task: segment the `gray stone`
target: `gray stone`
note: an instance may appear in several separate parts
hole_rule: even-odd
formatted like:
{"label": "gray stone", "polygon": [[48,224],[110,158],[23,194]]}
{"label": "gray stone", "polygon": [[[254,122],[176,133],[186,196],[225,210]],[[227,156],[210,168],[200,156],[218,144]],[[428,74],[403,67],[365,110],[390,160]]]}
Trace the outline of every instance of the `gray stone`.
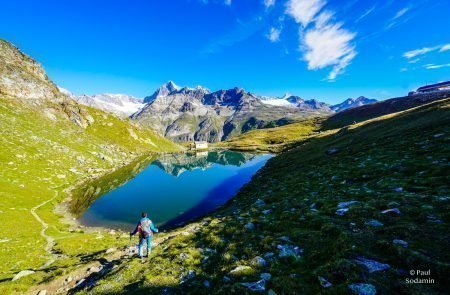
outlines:
{"label": "gray stone", "polygon": [[265,205],[265,202],[263,200],[259,199],[257,199],[257,201],[255,203],[256,206],[261,207]]}
{"label": "gray stone", "polygon": [[244,228],[248,231],[251,231],[255,229],[255,227],[253,223],[249,222],[250,223],[245,224]]}
{"label": "gray stone", "polygon": [[261,273],[260,276],[260,278],[266,281],[269,281],[271,278],[272,277],[270,273]]}
{"label": "gray stone", "polygon": [[251,262],[253,266],[261,268],[266,266],[267,264],[266,260],[263,258],[259,256],[255,256],[257,257],[253,258]]}
{"label": "gray stone", "polygon": [[398,188],[394,188],[393,191],[398,192],[403,192],[403,188],[401,187],[396,187]]}
{"label": "gray stone", "polygon": [[293,258],[298,259],[300,258],[302,253],[303,253],[303,249],[297,246],[294,246],[286,244],[284,245],[278,245],[277,248],[279,250],[279,254],[277,255],[281,258],[288,257],[295,257]]}
{"label": "gray stone", "polygon": [[366,267],[366,268],[369,272],[370,273],[386,270],[390,268],[390,265],[388,264],[381,263],[377,261],[368,259],[362,257],[358,257],[355,261],[357,263]]}
{"label": "gray stone", "polygon": [[347,211],[348,213],[349,209],[350,208],[344,208],[336,210],[335,214],[340,216],[344,216]]}
{"label": "gray stone", "polygon": [[266,215],[272,213],[272,209],[268,209],[263,211],[261,212]]}
{"label": "gray stone", "polygon": [[404,248],[407,248],[408,246],[408,242],[405,241],[400,239],[394,239],[393,242],[393,244],[398,245]]}
{"label": "gray stone", "polygon": [[206,288],[210,288],[210,282],[207,280],[206,279],[203,283],[203,284]]}
{"label": "gray stone", "polygon": [[318,279],[320,283],[323,288],[328,288],[332,286],[332,282],[331,284],[328,280],[321,276],[318,276]]}
{"label": "gray stone", "polygon": [[351,201],[347,201],[338,203],[337,208],[340,209],[347,208],[359,202],[354,200],[353,200]]}
{"label": "gray stone", "polygon": [[335,147],[328,149],[326,152],[327,155],[331,155],[335,154],[339,152],[339,149],[337,148],[333,148]]}
{"label": "gray stone", "polygon": [[355,294],[360,295],[376,295],[376,288],[372,284],[358,283],[354,283],[356,284],[351,284],[348,286],[351,291]]}
{"label": "gray stone", "polygon": [[236,276],[245,275],[252,272],[254,270],[250,267],[248,266],[237,266],[237,267],[230,271],[229,274],[232,275]]}
{"label": "gray stone", "polygon": [[241,283],[242,286],[247,287],[250,291],[257,292],[264,292],[265,290],[265,280],[259,280],[261,281],[246,283]]}
{"label": "gray stone", "polygon": [[47,292],[45,289],[43,290],[38,291],[37,295],[46,295],[47,293]]}
{"label": "gray stone", "polygon": [[397,208],[390,208],[392,209],[388,209],[381,212],[383,214],[391,213],[396,214],[401,214],[400,210]]}
{"label": "gray stone", "polygon": [[367,221],[366,224],[367,225],[374,227],[382,227],[384,224],[377,220],[372,219],[372,220]]}
{"label": "gray stone", "polygon": [[34,271],[30,270],[22,270],[13,277],[12,281],[15,281],[21,278],[29,275],[34,273]]}

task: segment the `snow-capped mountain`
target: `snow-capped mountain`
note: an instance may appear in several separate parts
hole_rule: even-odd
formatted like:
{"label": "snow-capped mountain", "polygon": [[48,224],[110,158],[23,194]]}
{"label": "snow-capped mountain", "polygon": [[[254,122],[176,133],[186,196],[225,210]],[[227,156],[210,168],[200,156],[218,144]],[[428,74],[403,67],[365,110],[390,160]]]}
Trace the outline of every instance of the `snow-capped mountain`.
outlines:
{"label": "snow-capped mountain", "polygon": [[151,95],[144,98],[144,103],[148,103],[158,98],[176,94],[182,94],[194,96],[200,96],[211,93],[210,92],[210,90],[204,87],[199,85],[194,88],[185,87],[181,87],[177,85],[172,81],[169,81],[161,86]]}
{"label": "snow-capped mountain", "polygon": [[[305,106],[289,107],[264,103],[260,97],[237,87],[230,89],[222,89],[212,92],[205,88],[200,86],[194,88],[180,87],[170,81],[160,87],[150,96],[145,99],[147,103],[142,110],[132,115],[131,118],[137,120],[144,125],[150,126],[161,134],[176,141],[206,140],[212,142],[220,141],[253,129],[277,125],[273,122],[292,121],[312,116],[319,116],[331,113],[329,109],[321,108],[319,101],[304,102]],[[292,103],[286,100],[288,105]]]}
{"label": "snow-capped mountain", "polygon": [[370,99],[363,96],[361,96],[355,99],[353,98],[347,98],[344,102],[331,106],[331,109],[336,112],[339,112],[347,109],[377,102],[377,100],[375,99]]}
{"label": "snow-capped mountain", "polygon": [[114,94],[104,93],[106,94],[86,95],[82,95],[74,98],[78,103],[96,108],[123,116],[129,116],[138,111],[142,109],[145,105],[142,100],[129,95],[121,94]]}

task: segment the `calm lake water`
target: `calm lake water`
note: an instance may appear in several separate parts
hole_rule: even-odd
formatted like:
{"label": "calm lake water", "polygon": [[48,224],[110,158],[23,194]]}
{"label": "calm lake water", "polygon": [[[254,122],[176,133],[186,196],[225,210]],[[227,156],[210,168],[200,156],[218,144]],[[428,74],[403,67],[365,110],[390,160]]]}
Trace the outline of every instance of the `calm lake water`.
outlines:
{"label": "calm lake water", "polygon": [[93,202],[80,218],[81,223],[91,226],[99,226],[131,230],[137,222],[142,211],[148,212],[149,216],[157,226],[173,225],[193,219],[211,211],[223,204],[237,193],[238,191],[272,156],[265,154],[252,154],[227,151],[219,152],[206,152],[194,154],[184,154],[162,155],[151,163],[133,178],[123,185],[101,196]]}

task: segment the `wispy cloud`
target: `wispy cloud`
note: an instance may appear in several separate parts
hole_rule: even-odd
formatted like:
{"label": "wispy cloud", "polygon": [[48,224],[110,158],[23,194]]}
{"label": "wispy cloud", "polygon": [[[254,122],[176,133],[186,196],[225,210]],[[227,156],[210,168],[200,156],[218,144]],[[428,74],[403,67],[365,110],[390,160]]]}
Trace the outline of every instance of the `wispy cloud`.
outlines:
{"label": "wispy cloud", "polygon": [[407,7],[404,8],[400,9],[395,15],[392,19],[393,20],[395,20],[401,17],[405,14],[411,9]]}
{"label": "wispy cloud", "polygon": [[375,5],[373,6],[365,11],[365,12],[356,19],[356,22],[358,22],[365,18],[369,15],[375,10],[376,6]]}
{"label": "wispy cloud", "polygon": [[445,44],[443,45],[439,45],[431,47],[425,47],[408,51],[403,54],[403,58],[404,57],[408,59],[415,58],[415,57],[427,54],[427,53],[439,50],[439,52],[443,52],[449,50],[450,50],[450,44]]}
{"label": "wispy cloud", "polygon": [[356,50],[352,42],[355,38],[356,34],[343,28],[343,23],[338,23],[333,20],[334,12],[322,9],[327,3],[323,0],[290,0],[287,4],[286,9],[286,13],[296,20],[295,21],[300,24],[300,50],[303,54],[303,58],[307,62],[309,70],[315,70],[327,67],[332,67],[331,71],[327,77],[328,82],[334,81],[338,75],[342,74],[347,66],[350,64],[357,54]]}
{"label": "wispy cloud", "polygon": [[408,7],[406,7],[401,9],[391,18],[386,26],[386,29],[389,29],[401,23],[400,21],[399,23],[400,18],[401,18],[411,9]]}
{"label": "wispy cloud", "polygon": [[275,0],[264,0],[263,2],[266,8],[268,8],[275,5]]}
{"label": "wispy cloud", "polygon": [[232,0],[224,0],[224,4],[228,6],[230,6],[232,4]]}
{"label": "wispy cloud", "polygon": [[424,65],[424,68],[429,69],[436,69],[446,67],[450,67],[450,63],[446,63],[448,64],[438,64],[440,65],[430,64]]}
{"label": "wispy cloud", "polygon": [[278,29],[274,27],[273,26],[270,30],[270,31],[267,36],[267,37],[270,41],[274,43],[279,41],[280,37],[281,29]]}

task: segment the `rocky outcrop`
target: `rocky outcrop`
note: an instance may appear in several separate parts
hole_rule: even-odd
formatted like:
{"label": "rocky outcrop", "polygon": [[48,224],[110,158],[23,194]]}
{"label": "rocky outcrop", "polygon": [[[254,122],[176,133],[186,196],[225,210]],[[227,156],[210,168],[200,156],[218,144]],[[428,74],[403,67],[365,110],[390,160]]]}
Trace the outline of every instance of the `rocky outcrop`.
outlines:
{"label": "rocky outcrop", "polygon": [[342,103],[331,106],[331,109],[336,112],[340,112],[350,108],[356,107],[373,103],[377,102],[377,100],[375,99],[370,99],[363,96],[361,96],[355,99],[353,98],[349,98],[343,102]]}
{"label": "rocky outcrop", "polygon": [[61,92],[58,88],[47,76],[41,65],[9,42],[0,39],[0,95],[18,100],[22,103],[38,111],[40,111],[53,120],[63,117],[83,128],[85,128],[94,121],[91,115],[69,96]]}

